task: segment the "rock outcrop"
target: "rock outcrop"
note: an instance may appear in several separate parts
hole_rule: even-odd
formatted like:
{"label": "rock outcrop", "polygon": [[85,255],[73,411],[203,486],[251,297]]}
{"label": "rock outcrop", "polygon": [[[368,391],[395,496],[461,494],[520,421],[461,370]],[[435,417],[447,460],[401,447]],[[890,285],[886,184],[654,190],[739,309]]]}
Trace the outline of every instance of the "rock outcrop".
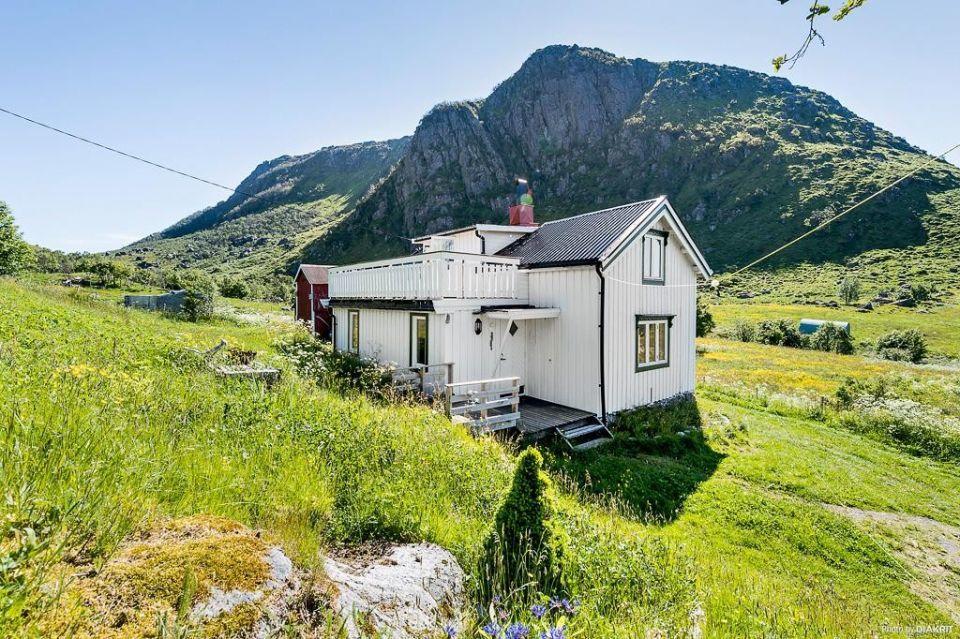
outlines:
{"label": "rock outcrop", "polygon": [[435,545],[423,544],[393,546],[378,554],[351,557],[327,558],[325,562],[326,577],[333,585],[336,592],[333,605],[344,621],[350,639],[360,637],[359,625],[396,639],[404,639],[434,635],[447,626],[459,631],[461,624],[455,613],[466,608],[466,598],[464,586],[465,575],[455,558],[447,551]]}

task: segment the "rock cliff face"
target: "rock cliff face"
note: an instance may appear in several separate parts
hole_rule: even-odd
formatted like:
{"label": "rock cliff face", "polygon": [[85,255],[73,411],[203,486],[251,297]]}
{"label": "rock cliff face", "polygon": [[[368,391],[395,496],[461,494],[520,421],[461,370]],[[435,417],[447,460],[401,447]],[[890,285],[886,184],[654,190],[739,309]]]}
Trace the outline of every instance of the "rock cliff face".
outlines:
{"label": "rock cliff face", "polygon": [[[518,174],[534,179],[538,219],[546,220],[662,194],[669,196],[715,267],[742,263],[795,236],[924,158],[922,151],[850,112],[830,96],[767,75],[729,67],[691,62],[658,63],[620,58],[600,50],[552,45],[533,54],[512,77],[503,82],[485,100],[438,105],[422,119],[405,153],[389,176],[340,225],[305,249],[302,259],[341,262],[405,251],[405,238],[461,224],[505,221],[512,179]],[[830,230],[831,241],[783,255],[786,261],[840,259],[869,249],[923,244],[927,235],[923,218],[935,210],[917,179],[877,201]],[[960,171],[940,162],[925,181],[941,192],[960,187]]]}
{"label": "rock cliff face", "polygon": [[[923,151],[852,113],[831,96],[765,74],[697,62],[655,62],[625,59],[600,50],[571,46],[552,46],[539,50],[484,100],[440,104],[424,116],[411,138],[330,148],[300,157],[282,157],[259,166],[239,187],[264,199],[236,195],[171,227],[140,247],[153,262],[171,255],[182,265],[294,269],[297,262],[344,263],[407,253],[409,237],[474,222],[504,222],[514,176],[532,178],[540,221],[667,194],[713,266],[720,270],[750,261],[812,227],[929,159]],[[873,249],[895,249],[895,255],[914,256],[915,247],[934,247],[927,253],[946,260],[960,244],[960,169],[940,161],[830,227],[812,240],[777,256],[780,263],[843,261]],[[271,261],[248,242],[273,233]],[[217,248],[226,242],[243,245],[225,252]],[[304,213],[290,213],[291,203]]]}

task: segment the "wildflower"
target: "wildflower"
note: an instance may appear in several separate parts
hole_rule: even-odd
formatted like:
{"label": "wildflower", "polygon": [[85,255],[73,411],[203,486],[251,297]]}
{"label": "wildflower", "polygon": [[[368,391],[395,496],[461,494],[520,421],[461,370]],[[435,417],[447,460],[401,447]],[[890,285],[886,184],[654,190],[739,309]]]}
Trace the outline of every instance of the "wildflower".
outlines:
{"label": "wildflower", "polygon": [[505,639],[526,639],[530,633],[530,629],[525,625],[521,623],[514,623],[507,627],[504,635]]}
{"label": "wildflower", "polygon": [[579,600],[573,600],[572,602],[567,598],[561,600],[560,604],[564,611],[568,614],[573,615],[577,613],[580,604]]}
{"label": "wildflower", "polygon": [[501,631],[501,627],[496,622],[491,622],[482,627],[481,631],[491,637],[498,637]]}
{"label": "wildflower", "polygon": [[496,605],[501,603],[501,599],[500,595],[494,595],[492,598],[492,603]]}
{"label": "wildflower", "polygon": [[453,639],[458,635],[457,631],[452,624],[447,624],[444,628],[444,632],[449,639]]}
{"label": "wildflower", "polygon": [[540,639],[565,639],[565,628],[561,626],[553,628],[551,628],[545,631],[541,632]]}
{"label": "wildflower", "polygon": [[533,616],[537,619],[541,619],[547,612],[547,606],[536,604],[531,607],[531,612]]}

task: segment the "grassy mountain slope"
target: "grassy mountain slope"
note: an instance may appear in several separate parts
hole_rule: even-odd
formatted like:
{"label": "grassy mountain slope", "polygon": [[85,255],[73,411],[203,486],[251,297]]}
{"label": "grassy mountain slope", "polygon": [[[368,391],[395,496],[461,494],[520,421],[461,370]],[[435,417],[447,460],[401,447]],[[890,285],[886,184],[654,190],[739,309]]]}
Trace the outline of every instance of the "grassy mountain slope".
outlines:
{"label": "grassy mountain slope", "polygon": [[239,192],[214,206],[193,214],[163,231],[148,237],[115,253],[119,255],[131,255],[141,268],[162,267],[199,267],[214,272],[224,271],[257,274],[282,270],[292,253],[324,233],[331,225],[336,223],[370,187],[383,177],[406,148],[407,138],[382,142],[367,142],[348,146],[328,147],[312,153],[296,157],[284,156],[261,164],[236,188]]}
{"label": "grassy mountain slope", "polygon": [[[43,630],[49,614],[72,615],[97,628],[90,608],[49,605],[56,588],[42,588],[33,577],[64,578],[90,574],[159,517],[226,516],[263,531],[308,571],[322,571],[318,551],[327,545],[389,540],[429,540],[451,549],[473,575],[477,553],[508,483],[515,451],[488,438],[477,439],[427,407],[386,405],[326,391],[289,370],[273,389],[215,377],[187,348],[206,348],[224,338],[283,366],[270,347],[278,328],[218,319],[195,325],[128,309],[93,293],[0,280],[0,479],[6,498],[0,506],[8,542],[0,550],[11,573],[0,589],[0,635],[29,636],[28,627]],[[937,577],[950,566],[915,564],[911,548],[936,558],[937,538],[914,539],[928,517],[951,529],[960,527],[960,476],[955,465],[908,452],[815,418],[819,395],[836,388],[838,371],[860,378],[889,377],[889,389],[956,418],[956,371],[805,351],[803,375],[787,374],[796,350],[710,339],[701,343],[699,414],[705,438],[667,436],[638,439],[622,429],[610,446],[579,456],[556,449],[547,456],[561,490],[561,521],[570,543],[566,557],[571,588],[584,604],[579,622],[590,637],[692,636],[697,625],[701,636],[869,636],[890,625],[946,624],[960,612],[955,581]],[[844,513],[887,513],[911,525],[876,529]],[[175,609],[182,590],[174,588],[162,605]],[[760,368],[766,374],[744,386],[744,373]],[[94,636],[117,636],[118,629],[101,625]]]}
{"label": "grassy mountain slope", "polygon": [[[342,262],[405,251],[402,239],[466,222],[503,222],[511,181],[516,174],[534,177],[538,218],[544,220],[662,194],[669,196],[714,267],[721,271],[747,262],[794,237],[929,158],[918,148],[861,118],[824,93],[793,85],[785,79],[730,67],[691,62],[657,63],[624,59],[596,49],[554,46],[536,52],[485,100],[439,105],[423,118],[394,172],[333,230],[313,242],[301,256],[307,261]],[[958,278],[942,260],[960,247],[960,168],[939,162],[868,204],[818,236],[778,256],[773,264],[840,263],[869,251],[887,249],[875,259],[915,263],[934,257],[942,280],[955,283]]]}

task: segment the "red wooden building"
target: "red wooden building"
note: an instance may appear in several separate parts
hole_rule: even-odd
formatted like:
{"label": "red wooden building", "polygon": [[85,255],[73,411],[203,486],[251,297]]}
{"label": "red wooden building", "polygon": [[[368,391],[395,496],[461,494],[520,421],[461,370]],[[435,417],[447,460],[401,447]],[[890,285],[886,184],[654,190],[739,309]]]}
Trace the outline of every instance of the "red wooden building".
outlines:
{"label": "red wooden building", "polygon": [[317,336],[323,339],[329,339],[331,335],[332,320],[328,303],[328,270],[329,266],[301,264],[297,271],[295,279],[296,289],[296,298],[295,317],[297,321],[306,323]]}

